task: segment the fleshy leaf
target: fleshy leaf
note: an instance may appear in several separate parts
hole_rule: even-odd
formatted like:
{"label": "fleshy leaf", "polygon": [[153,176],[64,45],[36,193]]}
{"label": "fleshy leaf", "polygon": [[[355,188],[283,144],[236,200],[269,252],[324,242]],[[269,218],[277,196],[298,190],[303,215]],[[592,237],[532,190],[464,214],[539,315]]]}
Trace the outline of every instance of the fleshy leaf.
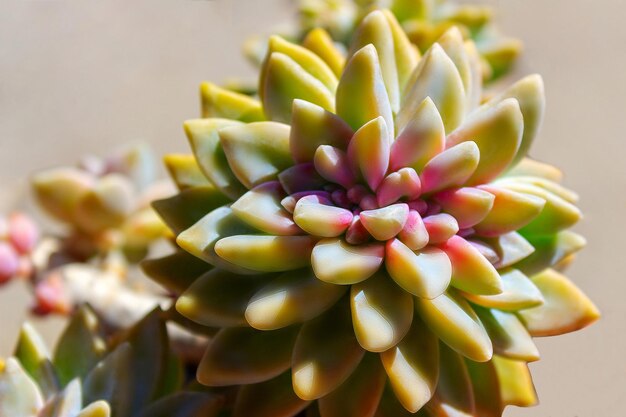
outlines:
{"label": "fleshy leaf", "polygon": [[72,221],[76,206],[80,200],[84,197],[94,184],[94,178],[82,171],[76,168],[59,168],[38,173],[33,177],[31,183],[38,202],[49,214],[63,221]]}
{"label": "fleshy leaf", "polygon": [[373,417],[378,407],[383,391],[387,377],[378,357],[378,355],[370,353],[366,353],[359,365],[349,378],[336,389],[325,396],[318,401],[321,416],[326,417]]}
{"label": "fleshy leaf", "polygon": [[215,253],[215,246],[218,241],[224,237],[254,232],[254,230],[240,220],[235,216],[230,208],[224,206],[210,212],[190,227],[179,234],[176,241],[179,246],[191,254],[215,266],[241,273],[254,273],[254,271],[238,266],[223,259]]}
{"label": "fleshy leaf", "polygon": [[466,293],[465,297],[473,303],[486,307],[509,311],[515,311],[535,307],[543,304],[543,297],[538,289],[529,278],[519,271],[515,269],[499,271],[502,282],[502,293],[495,295],[477,295]]}
{"label": "fleshy leaf", "polygon": [[372,210],[365,210],[360,213],[360,220],[365,228],[376,240],[383,241],[391,239],[397,235],[404,227],[408,218],[409,210],[408,205],[404,203],[398,203],[385,207]]}
{"label": "fleshy leaf", "polygon": [[441,192],[434,196],[434,200],[442,206],[443,211],[449,213],[457,220],[459,228],[464,229],[472,227],[481,222],[493,212],[494,202],[495,198],[493,194],[482,189],[471,187],[466,187],[458,189]]}
{"label": "fleshy leaf", "polygon": [[200,87],[200,91],[202,108],[202,114],[203,118],[221,118],[240,121],[245,123],[260,121],[264,120],[263,110],[260,102],[252,97],[222,88],[210,82],[203,82]]}
{"label": "fleshy leaf", "polygon": [[403,128],[396,139],[392,144],[390,162],[391,168],[394,172],[403,167],[411,167],[420,172],[429,160],[445,150],[445,129],[440,115],[435,104],[430,97],[426,97],[417,107],[407,124]]}
{"label": "fleshy leaf", "polygon": [[412,250],[419,250],[426,246],[429,242],[429,236],[422,218],[417,210],[409,210],[409,214],[404,227],[397,237],[408,247]]}
{"label": "fleshy leaf", "polygon": [[278,377],[262,383],[243,386],[240,390],[235,401],[232,417],[293,417],[308,406],[310,402],[300,399],[293,391],[290,371],[286,372]]}
{"label": "fleshy leaf", "polygon": [[249,301],[256,292],[263,286],[264,280],[271,276],[259,277],[250,277],[244,276],[219,269],[213,269],[196,280],[178,299],[176,303],[176,310],[189,319],[206,326],[217,327],[246,326],[245,311]]}
{"label": "fleshy leaf", "polygon": [[308,191],[320,190],[327,182],[317,171],[313,163],[309,162],[295,165],[281,172],[278,176],[280,184],[286,193],[291,194]]}
{"label": "fleshy leaf", "polygon": [[506,233],[495,238],[483,239],[496,253],[498,257],[497,262],[493,264],[496,269],[500,269],[508,267],[530,256],[535,250],[535,249],[526,239],[516,232]]}
{"label": "fleshy leaf", "polygon": [[424,225],[429,237],[429,244],[433,245],[445,243],[459,232],[459,225],[454,217],[446,213],[440,213],[424,217],[423,220]]}
{"label": "fleshy leaf", "polygon": [[553,270],[549,269],[531,278],[533,282],[539,289],[545,301],[541,306],[521,311],[518,314],[533,337],[560,335],[582,329],[599,319],[600,314],[597,308],[582,291],[563,275]]}
{"label": "fleshy leaf", "polygon": [[230,167],[237,178],[249,189],[264,182],[275,179],[279,172],[293,165],[289,149],[290,126],[281,123],[271,122],[258,122],[245,125],[226,127],[219,131],[220,140]]}
{"label": "fleshy leaf", "polygon": [[504,175],[508,178],[514,178],[520,176],[529,176],[542,178],[559,183],[563,177],[563,173],[557,168],[549,164],[526,157],[524,157]]}
{"label": "fleshy leaf", "polygon": [[348,150],[348,157],[350,161],[354,172],[361,175],[369,186],[372,191],[376,190],[385,177],[388,169],[390,148],[389,145],[389,126],[382,117],[378,117],[362,126],[354,135],[350,142]]}
{"label": "fleshy leaf", "polygon": [[[263,67],[263,76],[260,92],[266,116],[271,120],[286,123],[291,120],[292,104],[295,99],[301,99],[315,104],[329,111],[335,111],[334,96],[325,84],[300,65],[293,59],[284,53],[272,52]],[[317,58],[321,64],[323,64],[334,78],[334,75],[321,59],[305,49],[301,48]]]}
{"label": "fleshy leaf", "polygon": [[492,209],[482,222],[474,226],[474,228],[478,235],[486,236],[490,237],[497,236],[518,230],[525,226],[538,216],[543,209],[546,202],[542,198],[509,190],[499,187],[491,185],[479,186],[483,190],[492,194],[495,198]]}
{"label": "fleshy leaf", "polygon": [[92,189],[83,196],[78,202],[74,212],[74,219],[81,229],[91,233],[95,233],[112,227],[116,227],[120,226],[131,212],[133,208],[133,187],[127,178],[119,174],[113,173],[100,178]]}
{"label": "fleshy leaf", "polygon": [[499,383],[495,369],[491,361],[485,362],[476,362],[466,359],[467,368],[469,372],[472,382],[476,411],[476,415],[483,417],[501,417],[504,407],[500,394]]}
{"label": "fleshy leaf", "polygon": [[137,417],[217,417],[223,406],[223,399],[219,396],[211,393],[193,392],[179,392],[163,398],[153,403],[141,412]]}
{"label": "fleshy leaf", "polygon": [[433,299],[441,295],[447,288],[451,278],[451,264],[449,259],[443,251],[435,247],[427,247],[415,253],[396,238],[387,242],[385,259],[387,271],[397,284],[405,290],[421,298]]}
{"label": "fleshy leaf", "polygon": [[528,242],[535,249],[533,253],[526,257],[514,266],[530,277],[531,276],[541,272],[547,268],[553,267],[582,249],[586,244],[586,240],[581,236],[568,230],[563,231],[552,235],[528,237]]}
{"label": "fleshy leaf", "polygon": [[291,355],[299,328],[289,327],[284,329],[272,331],[260,331],[249,328],[231,328],[220,330],[212,340],[199,365],[197,375],[198,381],[205,385],[212,386],[223,386],[243,384],[252,384],[269,380],[288,370],[291,364]]}
{"label": "fleshy leaf", "polygon": [[352,222],[353,214],[348,210],[338,207],[319,203],[315,197],[310,198],[304,197],[299,200],[296,205],[293,214],[293,219],[298,226],[311,235],[328,238],[340,236],[345,232]]}
{"label": "fleshy leaf", "polygon": [[384,83],[376,48],[372,45],[367,45],[355,53],[348,62],[338,85],[336,96],[336,102],[337,114],[344,120],[356,131],[372,120],[381,117],[385,120],[389,135],[388,142],[391,143],[394,134],[392,109]]}
{"label": "fleshy leaf", "polygon": [[505,312],[493,309],[486,309],[475,306],[474,308],[481,321],[485,327],[491,339],[493,345],[494,353],[508,358],[530,362],[539,360],[539,352],[530,335],[522,323],[514,313]]}
{"label": "fleshy leaf", "polygon": [[351,169],[347,154],[340,149],[327,145],[320,145],[315,152],[314,160],[315,168],[320,175],[325,179],[331,182],[338,184],[347,189],[351,188],[355,182],[355,176]]}
{"label": "fleshy leaf", "polygon": [[231,205],[232,212],[241,220],[259,231],[274,235],[293,235],[298,234],[302,231],[294,222],[290,214],[285,210],[281,204],[281,200],[286,196],[280,184],[276,181],[270,181],[257,186],[245,194]]}
{"label": "fleshy leaf", "polygon": [[[248,323],[253,327],[260,330],[275,330],[296,323],[307,322],[321,314],[337,302],[346,291],[348,287],[326,283],[316,278],[311,269],[286,272],[264,285],[250,298],[245,311],[245,316]],[[217,293],[221,298],[223,293]]]}
{"label": "fleshy leaf", "polygon": [[48,397],[59,390],[60,386],[56,371],[50,360],[50,356],[47,348],[42,338],[36,331],[34,327],[28,323],[24,323],[20,331],[18,342],[15,350],[14,355],[24,370],[36,383],[44,396]]}
{"label": "fleshy leaf", "polygon": [[469,184],[483,184],[493,179],[509,167],[518,151],[522,138],[524,127],[523,117],[517,100],[511,98],[503,101],[492,107],[488,107],[476,112],[457,129],[449,135],[446,140],[447,147],[451,147],[466,141],[473,141],[477,144],[480,151],[480,161],[472,177],[468,180]]}
{"label": "fleshy leaf", "polygon": [[353,284],[366,280],[370,277],[379,269],[382,264],[384,256],[384,244],[350,245],[341,239],[335,238],[333,239],[326,239],[319,241],[313,250],[311,258],[311,262],[314,272],[318,279],[333,284],[338,284],[342,285]]}
{"label": "fleshy leaf", "polygon": [[252,235],[237,235],[221,239],[215,245],[215,251],[220,258],[239,266],[252,270],[264,272],[273,272],[284,271],[301,268],[310,264],[311,253],[317,240],[310,236],[274,236]]}
{"label": "fleshy leaf", "polygon": [[4,365],[4,369],[0,371],[0,403],[0,415],[8,417],[26,417],[35,416],[44,404],[44,399],[37,386],[22,367],[17,359],[13,358],[9,358]]}
{"label": "fleshy leaf", "polygon": [[204,217],[213,210],[229,202],[229,199],[213,187],[209,187],[198,187],[187,189],[172,197],[164,199],[153,201],[152,206],[162,219],[172,230],[176,235],[189,228]]}
{"label": "fleshy leaf", "polygon": [[397,113],[400,106],[400,95],[397,64],[396,66],[395,47],[392,31],[388,20],[384,13],[380,10],[374,10],[365,16],[358,26],[352,38],[349,55],[351,56],[360,49],[370,44],[374,46],[377,52],[379,58],[382,75],[393,112]]}
{"label": "fleshy leaf", "polygon": [[480,152],[478,147],[475,142],[467,141],[452,147],[437,155],[426,164],[420,175],[423,193],[429,193],[464,185],[478,167],[480,158]]}
{"label": "fleshy leaf", "polygon": [[345,65],[346,60],[343,54],[336,46],[332,38],[327,31],[319,27],[310,31],[303,40],[302,45],[313,52],[325,62],[338,78],[341,74]]}
{"label": "fleshy leaf", "polygon": [[303,100],[295,99],[293,103],[290,138],[290,150],[294,160],[297,162],[308,162],[312,161],[316,150],[321,145],[329,145],[344,150],[346,149],[353,134],[352,129],[341,118],[334,114],[315,104]]}
{"label": "fleshy leaf", "polygon": [[239,125],[240,123],[233,120],[221,119],[195,119],[184,122],[184,128],[198,165],[208,180],[223,193],[232,199],[235,199],[245,192],[245,188],[234,175],[228,163],[224,150],[221,145],[218,131],[222,128],[230,126]]}
{"label": "fleshy leaf", "polygon": [[415,68],[417,67],[420,56],[418,49],[411,43],[402,27],[394,15],[390,10],[383,9],[382,11],[389,24],[393,38],[396,66],[398,74],[399,92],[402,94]]}
{"label": "fleshy leaf", "polygon": [[444,51],[454,64],[462,81],[465,93],[467,94],[471,92],[472,84],[472,73],[468,54],[464,43],[463,36],[460,30],[457,26],[453,26],[444,33],[437,41]]}
{"label": "fleshy leaf", "polygon": [[500,392],[504,405],[512,405],[520,407],[528,407],[536,405],[538,402],[537,396],[529,368],[526,362],[514,360],[495,355],[492,361],[497,374],[500,387]]}
{"label": "fleshy leaf", "polygon": [[441,116],[446,132],[452,132],[463,120],[465,112],[465,93],[461,77],[454,63],[439,44],[434,44],[422,58],[407,85],[408,90],[401,110],[397,117],[399,127],[404,128],[415,113],[417,108],[425,98],[430,97],[436,106]]}
{"label": "fleshy leaf", "polygon": [[414,315],[412,297],[401,289],[382,271],[372,277],[351,287],[350,298],[354,331],[361,347],[372,352],[382,352],[395,346],[408,332]]}
{"label": "fleshy leaf", "polygon": [[305,400],[312,400],[320,398],[331,392],[345,381],[355,369],[363,357],[365,352],[356,339],[352,327],[350,311],[346,303],[341,303],[316,319],[309,321],[302,326],[295,343],[292,362],[292,375],[294,390],[299,397]]}
{"label": "fleshy leaf", "polygon": [[304,71],[323,84],[330,93],[334,93],[338,82],[337,78],[331,69],[320,57],[305,47],[290,42],[277,35],[274,35],[269,38],[267,56],[266,61],[262,67],[259,85],[259,97],[265,97],[270,92],[266,90],[268,87],[268,80],[271,76],[271,63],[273,53],[278,53],[283,54],[303,69]]}
{"label": "fleshy leaf", "polygon": [[385,178],[376,191],[378,206],[384,207],[394,203],[401,199],[405,199],[409,201],[417,199],[421,192],[421,182],[417,173],[413,168],[403,168],[395,172],[391,173]]}
{"label": "fleshy leaf", "polygon": [[416,298],[415,302],[417,311],[432,331],[446,344],[461,354],[472,360],[481,362],[490,360],[493,352],[493,348],[489,337],[485,329],[475,313],[467,302],[459,296],[452,293],[445,293],[432,300]]}
{"label": "fleshy leaf", "polygon": [[132,348],[129,343],[123,343],[118,346],[93,368],[84,380],[83,385],[83,402],[88,403],[100,400],[106,401],[116,413],[116,416],[125,417],[129,417],[131,413],[131,408],[134,391],[133,381],[128,377],[129,372],[132,368],[133,355]]}
{"label": "fleshy leaf", "polygon": [[541,125],[543,119],[545,108],[545,97],[543,81],[540,75],[535,74],[526,77],[515,83],[500,95],[490,100],[488,105],[492,105],[508,98],[515,98],[519,103],[524,123],[524,131],[521,143],[517,154],[511,165],[514,165],[527,155]]}
{"label": "fleshy leaf", "polygon": [[198,166],[193,155],[181,154],[169,154],[164,157],[164,163],[170,176],[177,185],[178,189],[181,190],[193,187],[211,185]]}
{"label": "fleshy leaf", "polygon": [[100,325],[95,314],[90,308],[83,306],[75,313],[60,338],[55,350],[53,362],[56,370],[58,374],[60,383],[64,386],[70,381],[75,378],[84,378],[87,374],[103,356],[106,350],[106,346],[105,341],[101,333]]}
{"label": "fleshy leaf", "polygon": [[212,268],[209,264],[184,251],[180,250],[172,254],[161,258],[152,259],[148,259],[141,262],[141,267],[143,272],[156,282],[169,290],[179,294],[183,292],[197,279],[203,274]]}
{"label": "fleshy leaf", "polygon": [[94,402],[90,404],[78,413],[77,417],[111,417],[111,408],[109,404],[105,401],[100,400]]}
{"label": "fleshy leaf", "polygon": [[437,337],[432,334],[421,320],[415,318],[409,332],[397,346],[381,354],[381,359],[396,396],[403,406],[409,411],[414,413],[421,409],[433,396],[436,388],[439,374],[439,345]]}
{"label": "fleshy leaf", "polygon": [[494,295],[502,293],[502,285],[500,277],[496,270],[482,255],[479,251],[463,238],[459,236],[454,236],[441,246],[442,250],[447,254],[450,259],[452,266],[452,279],[451,284],[455,287],[467,292],[474,294],[487,295]]}
{"label": "fleshy leaf", "polygon": [[505,182],[501,186],[513,191],[532,196],[538,197],[546,201],[541,213],[537,216],[528,224],[519,231],[524,235],[546,235],[558,232],[568,228],[577,223],[582,217],[582,213],[576,206],[553,193],[535,185],[516,182]]}

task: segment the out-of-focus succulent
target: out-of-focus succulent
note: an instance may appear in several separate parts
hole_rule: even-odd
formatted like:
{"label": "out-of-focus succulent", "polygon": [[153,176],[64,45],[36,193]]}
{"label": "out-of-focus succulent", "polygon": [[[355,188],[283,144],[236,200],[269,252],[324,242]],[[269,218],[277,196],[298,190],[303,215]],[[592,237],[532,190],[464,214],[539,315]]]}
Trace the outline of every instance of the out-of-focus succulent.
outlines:
{"label": "out-of-focus succulent", "polygon": [[196,159],[181,156],[174,177],[194,179],[179,183],[180,194],[153,204],[176,235],[179,247],[212,265],[202,276],[188,268],[181,252],[148,264],[156,280],[182,294],[175,305],[180,313],[198,323],[219,330],[199,366],[198,381],[211,386],[243,385],[235,403],[233,416],[292,416],[311,405],[321,416],[396,417],[418,412],[423,416],[500,416],[506,405],[530,406],[537,401],[527,365],[540,357],[531,337],[557,335],[582,328],[600,317],[595,305],[559,271],[584,244],[584,239],[569,230],[581,217],[575,194],[559,184],[561,173],[553,167],[525,158],[543,118],[544,94],[541,77],[533,74],[481,105],[482,72],[476,46],[456,28],[449,29],[421,58],[390,11],[375,11],[365,16],[350,43],[348,64],[339,63],[333,42],[322,42],[309,50],[278,37],[271,38],[260,78],[258,100],[207,84],[202,85],[204,118],[184,123]]}
{"label": "out-of-focus succulent", "polygon": [[164,185],[156,182],[156,163],[150,149],[143,145],[136,145],[106,158],[88,157],[83,159],[78,166],[57,168],[44,171],[35,175],[32,180],[33,189],[40,207],[48,214],[65,225],[69,231],[63,242],[64,249],[68,255],[79,260],[86,260],[96,256],[103,257],[112,251],[122,251],[130,260],[141,259],[152,242],[165,234],[163,225],[148,205],[151,200],[165,194]]}
{"label": "out-of-focus succulent", "polygon": [[174,189],[167,183],[157,181],[155,159],[150,149],[144,145],[134,145],[105,158],[89,157],[83,159],[78,166],[52,169],[38,173],[32,178],[32,186],[39,205],[46,213],[63,224],[64,229],[59,235],[44,239],[33,256],[36,273],[32,280],[36,303],[33,311],[41,314],[52,313],[68,314],[77,304],[90,303],[110,324],[122,327],[134,322],[158,305],[166,307],[167,294],[153,292],[153,284],[137,274],[135,264],[144,258],[154,244],[163,238],[171,236],[167,228],[150,206],[150,201],[172,193]]}
{"label": "out-of-focus succulent", "polygon": [[33,272],[32,262],[30,257],[38,242],[39,238],[39,231],[38,227],[30,217],[20,212],[15,212],[5,218],[0,215],[0,285],[6,283],[12,278],[18,277],[27,278],[31,276]]}
{"label": "out-of-focus succulent", "polygon": [[114,417],[136,416],[147,417],[168,416],[191,417],[208,417],[217,415],[225,400],[219,395],[192,389],[185,390],[185,373],[180,359],[170,350],[167,331],[160,311],[155,310],[129,329],[106,339],[96,315],[88,307],[82,307],[72,318],[62,335],[53,354],[50,355],[44,343],[32,326],[26,324],[22,327],[14,356],[0,363],[0,417]]}
{"label": "out-of-focus succulent", "polygon": [[[498,78],[510,70],[516,61],[522,49],[522,45],[519,40],[501,35],[493,23],[493,11],[490,6],[471,4],[461,4],[447,0],[298,0],[299,28],[284,35],[288,39],[308,45],[318,42],[317,38],[324,36],[318,32],[324,30],[334,40],[348,46],[355,31],[363,17],[373,10],[386,8],[393,13],[410,40],[421,52],[425,51],[450,28],[457,27],[465,38],[473,40],[479,53],[483,78],[488,81]],[[245,46],[246,53],[254,62],[263,57],[265,48],[261,37],[249,40]]]}

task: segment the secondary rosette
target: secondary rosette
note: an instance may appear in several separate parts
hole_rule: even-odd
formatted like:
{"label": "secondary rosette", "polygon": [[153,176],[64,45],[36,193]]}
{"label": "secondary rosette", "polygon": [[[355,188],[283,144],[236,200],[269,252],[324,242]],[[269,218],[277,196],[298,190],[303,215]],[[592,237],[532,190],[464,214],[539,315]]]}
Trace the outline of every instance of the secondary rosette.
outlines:
{"label": "secondary rosette", "polygon": [[582,238],[567,230],[581,218],[574,193],[559,185],[560,173],[550,166],[525,158],[540,124],[545,105],[541,77],[526,77],[499,95],[481,104],[481,71],[475,45],[453,27],[420,58],[391,12],[376,10],[365,17],[352,39],[347,63],[342,62],[333,43],[316,31],[308,48],[272,37],[260,76],[259,100],[204,83],[202,89],[204,118],[184,123],[196,158],[178,168],[180,195],[153,204],[176,233],[179,247],[214,266],[198,278],[189,276],[183,256],[176,255],[155,265],[167,265],[173,276],[157,278],[180,294],[176,309],[186,317],[205,326],[220,328],[200,364],[198,379],[209,386],[242,385],[233,415],[293,416],[316,400],[321,416],[398,416],[419,411],[425,415],[499,415],[507,404],[529,406],[536,400],[526,363],[540,358],[531,337],[562,334],[585,326],[599,317],[595,307],[574,284],[558,272],[584,244]]}

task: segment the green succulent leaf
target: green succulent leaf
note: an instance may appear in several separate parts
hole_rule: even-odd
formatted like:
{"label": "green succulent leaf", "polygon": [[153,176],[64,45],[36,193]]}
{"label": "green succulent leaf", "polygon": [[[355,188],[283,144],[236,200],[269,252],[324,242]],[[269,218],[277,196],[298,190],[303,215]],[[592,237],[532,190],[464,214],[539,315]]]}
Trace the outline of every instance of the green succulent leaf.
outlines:
{"label": "green succulent leaf", "polygon": [[378,409],[379,403],[384,390],[385,384],[387,378],[378,355],[370,353],[366,353],[357,367],[346,381],[333,391],[318,400],[320,414],[325,417],[350,417],[354,416],[365,417],[373,417]]}
{"label": "green succulent leaf", "polygon": [[[222,128],[219,132],[220,141],[231,169],[240,182],[250,189],[257,185],[276,178],[279,173],[294,164],[289,149],[290,126],[274,122],[258,122],[244,125],[240,125]],[[291,101],[289,107],[291,111]]]}
{"label": "green succulent leaf", "polygon": [[409,331],[414,314],[412,296],[400,289],[386,273],[380,272],[365,281],[352,285],[350,293],[350,301],[354,331],[359,342],[363,348],[371,352],[383,352],[398,344]]}
{"label": "green succulent leaf", "polygon": [[197,378],[202,384],[210,386],[224,386],[242,384],[253,384],[270,380],[288,370],[291,365],[291,356],[298,332],[298,327],[288,327],[283,329],[272,331],[260,331],[249,328],[228,328],[220,330],[213,339],[200,363],[197,374]]}
{"label": "green succulent leaf", "polygon": [[53,365],[50,360],[50,356],[47,348],[42,338],[29,323],[25,323],[20,330],[20,334],[14,355],[22,367],[37,384],[45,397],[48,397],[60,389],[58,377]]}
{"label": "green succulent leaf", "polygon": [[224,127],[240,125],[238,121],[223,119],[195,119],[184,122],[184,128],[198,165],[208,180],[224,194],[232,199],[235,199],[245,192],[245,188],[232,172],[225,154],[220,142],[218,131]]}
{"label": "green succulent leaf", "polygon": [[408,411],[414,413],[421,409],[431,398],[435,394],[439,372],[439,346],[437,337],[432,334],[420,319],[415,318],[409,332],[398,345],[382,353],[381,358],[392,387],[397,398]]}
{"label": "green succulent leaf", "polygon": [[260,102],[252,97],[222,88],[210,82],[203,82],[200,87],[200,91],[202,108],[202,114],[203,118],[220,118],[236,120],[248,123],[250,122],[263,121],[264,117],[262,106]]}
{"label": "green succulent leaf", "polygon": [[292,360],[292,375],[294,390],[299,397],[305,400],[313,400],[323,397],[331,392],[343,383],[357,367],[365,352],[358,342],[352,329],[350,311],[346,303],[339,303],[332,309],[317,318],[307,322],[301,328],[295,343]]}
{"label": "green succulent leaf", "polygon": [[257,384],[246,385],[241,388],[236,398],[232,415],[234,417],[247,417],[251,416],[260,417],[292,417],[297,414],[308,406],[311,402],[300,399],[293,390],[290,372],[286,372],[281,375],[273,379]]}
{"label": "green succulent leaf", "polygon": [[189,319],[206,326],[213,327],[223,327],[242,326],[246,324],[245,314],[247,305],[252,297],[272,276],[252,277],[244,276],[216,268],[198,278],[178,299],[176,303],[176,310]]}
{"label": "green succulent leaf", "polygon": [[103,357],[106,351],[106,345],[102,335],[98,318],[92,310],[87,306],[82,306],[73,316],[61,336],[56,346],[53,362],[58,375],[61,386],[65,386],[72,380],[76,378],[84,378],[89,372]]}
{"label": "green succulent leaf", "polygon": [[212,268],[209,264],[182,250],[179,250],[174,253],[164,257],[144,260],[141,264],[142,271],[153,280],[169,290],[179,294],[183,292],[202,275]]}
{"label": "green succulent leaf", "polygon": [[[295,323],[306,322],[315,318],[334,305],[343,295],[347,290],[347,286],[340,286],[323,282],[316,277],[310,268],[301,270],[289,271],[273,279],[268,280],[250,299],[245,310],[245,317],[248,323],[253,327],[260,330],[273,330],[285,327]],[[223,297],[223,293],[219,292],[220,297]]]}
{"label": "green succulent leaf", "polygon": [[388,143],[393,141],[394,127],[392,108],[385,86],[376,48],[370,44],[357,51],[348,62],[338,85],[336,96],[337,115],[347,122],[353,130],[357,130],[372,120],[382,117],[385,121],[389,136]]}
{"label": "green succulent leaf", "polygon": [[212,186],[196,187],[187,189],[172,197],[154,201],[151,205],[159,215],[175,234],[178,234],[189,228],[201,219],[208,213],[217,208],[229,202],[228,198]]}
{"label": "green succulent leaf", "polygon": [[169,154],[164,157],[164,163],[171,177],[176,184],[179,190],[201,186],[206,186],[211,185],[200,169],[193,155],[179,154]]}
{"label": "green succulent leaf", "polygon": [[0,416],[5,417],[30,417],[36,415],[44,404],[44,399],[35,382],[22,367],[17,359],[13,358],[9,358],[4,365],[4,369],[0,371],[0,403]]}

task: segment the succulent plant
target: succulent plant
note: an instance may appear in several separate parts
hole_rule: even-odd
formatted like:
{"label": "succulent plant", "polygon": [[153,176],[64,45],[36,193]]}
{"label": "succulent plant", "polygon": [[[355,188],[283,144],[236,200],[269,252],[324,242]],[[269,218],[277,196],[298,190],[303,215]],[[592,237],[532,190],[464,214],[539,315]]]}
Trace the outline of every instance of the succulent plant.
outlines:
{"label": "succulent plant", "polygon": [[560,185],[559,170],[526,157],[539,128],[544,110],[543,82],[538,75],[528,76],[486,102],[481,104],[482,71],[476,45],[452,27],[420,57],[392,12],[380,9],[367,15],[353,33],[345,66],[333,42],[321,35],[305,47],[272,36],[260,75],[259,100],[206,83],[201,86],[204,118],[187,121],[184,126],[196,158],[180,155],[172,176],[179,179],[179,195],[152,204],[176,235],[179,247],[211,265],[201,268],[181,252],[147,264],[146,271],[178,294],[177,311],[193,321],[217,331],[198,369],[199,382],[212,386],[241,385],[232,416],[293,416],[308,407],[310,415],[332,416],[474,415],[499,416],[506,405],[530,406],[537,401],[527,365],[540,357],[531,337],[557,335],[585,327],[600,316],[592,302],[560,271],[584,244],[583,238],[568,230],[581,218],[574,193]]}
{"label": "succulent plant", "polygon": [[158,241],[172,236],[150,206],[150,200],[173,193],[170,184],[156,180],[156,162],[152,151],[145,145],[139,144],[126,147],[106,158],[86,157],[75,167],[54,168],[37,173],[32,179],[32,187],[39,206],[47,214],[62,224],[63,228],[57,235],[46,235],[32,255],[35,271],[31,278],[35,302],[33,309],[38,314],[68,314],[78,305],[89,303],[112,325],[123,327],[131,324],[158,305],[166,307],[167,295],[154,292],[154,285],[138,273],[136,265]]}
{"label": "succulent plant", "polygon": [[[446,0],[298,0],[299,26],[284,36],[296,42],[302,42],[305,46],[316,41],[322,30],[334,40],[349,46],[353,34],[363,17],[373,10],[388,8],[394,15],[412,43],[418,47],[419,51],[424,52],[450,28],[455,27],[459,29],[464,37],[473,40],[479,53],[483,78],[487,81],[493,80],[508,72],[514,65],[522,49],[522,45],[519,40],[501,35],[493,23],[493,10],[488,6],[472,4],[461,4]],[[265,49],[261,36],[250,40],[245,46],[246,53],[254,62],[263,57]]]}
{"label": "succulent plant", "polygon": [[22,327],[14,356],[4,361],[0,360],[0,417],[83,417],[130,416],[153,417],[161,416],[202,417],[216,416],[224,401],[222,396],[194,389],[182,389],[186,384],[183,366],[178,357],[170,350],[166,328],[160,312],[155,310],[131,328],[106,339],[96,315],[87,307],[82,307],[72,318],[62,335],[53,354],[50,355],[42,339],[31,325],[26,324]]}
{"label": "succulent plant", "polygon": [[96,256],[103,257],[113,251],[121,251],[130,259],[142,258],[146,250],[153,241],[162,237],[165,232],[162,224],[148,205],[151,200],[165,194],[162,184],[156,182],[156,165],[151,151],[146,145],[137,145],[126,148],[106,158],[88,157],[84,158],[77,167],[66,167],[50,169],[37,173],[32,180],[32,186],[39,205],[47,214],[66,225],[68,230],[68,236],[63,239],[64,250],[70,257],[80,260],[85,260]]}
{"label": "succulent plant", "polygon": [[36,224],[30,217],[23,213],[15,212],[6,217],[0,216],[0,285],[6,283],[11,279],[17,277],[26,278],[30,277],[33,271],[32,261],[30,257],[38,242],[39,238],[39,230]]}

